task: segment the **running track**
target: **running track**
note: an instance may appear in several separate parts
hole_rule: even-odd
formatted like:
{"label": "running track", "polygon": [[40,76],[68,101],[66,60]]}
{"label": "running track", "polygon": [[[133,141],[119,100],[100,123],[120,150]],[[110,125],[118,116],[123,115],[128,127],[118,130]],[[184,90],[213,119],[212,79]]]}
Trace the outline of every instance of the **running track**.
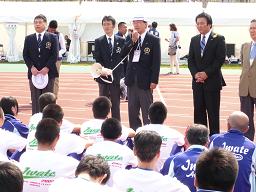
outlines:
{"label": "running track", "polygon": [[[188,73],[181,75],[161,75],[159,83],[159,91],[155,90],[154,93],[154,100],[164,100],[168,109],[168,116],[165,123],[171,127],[174,128],[183,133],[189,124],[193,123],[193,109],[191,83],[191,77]],[[98,87],[95,81],[90,76],[88,73],[62,73],[60,80],[60,89],[58,101],[58,104],[62,106],[65,114],[65,118],[76,124],[80,124],[89,119],[92,118],[91,105],[92,101],[98,96]],[[25,72],[0,72],[0,96],[13,96],[17,98],[20,107],[19,116],[17,117],[27,124],[31,114],[30,93]],[[226,120],[228,115],[235,110],[239,110],[238,84],[239,80],[239,75],[224,75],[227,86],[223,88],[221,100],[221,119],[220,117],[221,128],[224,132],[226,129]],[[122,101],[121,104],[121,109],[122,123],[128,126],[128,122],[127,103]]]}

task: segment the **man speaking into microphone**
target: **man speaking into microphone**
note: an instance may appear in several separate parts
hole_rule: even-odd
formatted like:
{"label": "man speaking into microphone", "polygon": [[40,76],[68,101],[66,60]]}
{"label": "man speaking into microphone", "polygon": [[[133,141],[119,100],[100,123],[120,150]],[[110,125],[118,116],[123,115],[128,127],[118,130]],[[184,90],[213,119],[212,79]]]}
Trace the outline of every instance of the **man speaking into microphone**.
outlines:
{"label": "man speaking into microphone", "polygon": [[142,17],[135,17],[132,22],[134,29],[133,33],[131,35],[132,38],[128,41],[127,40],[124,49],[124,53],[127,53],[131,50],[129,54],[129,60],[126,71],[125,79],[125,83],[128,88],[128,105],[129,121],[130,127],[135,130],[142,125],[140,117],[139,118],[141,108],[142,114],[143,124],[149,124],[148,114],[148,110],[153,101],[153,91],[156,87],[158,83],[160,67],[161,60],[160,39],[157,37],[147,32],[147,21]]}

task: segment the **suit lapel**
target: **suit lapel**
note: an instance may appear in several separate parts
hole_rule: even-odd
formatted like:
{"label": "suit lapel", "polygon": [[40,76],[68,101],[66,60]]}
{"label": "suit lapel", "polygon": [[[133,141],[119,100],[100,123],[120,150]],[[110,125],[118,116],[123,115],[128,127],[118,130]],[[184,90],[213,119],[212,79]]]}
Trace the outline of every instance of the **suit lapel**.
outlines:
{"label": "suit lapel", "polygon": [[149,42],[149,38],[148,31],[145,36],[141,47],[141,51],[140,55],[142,55],[144,53],[144,49],[147,47],[148,47]]}
{"label": "suit lapel", "polygon": [[34,51],[35,49],[38,55],[39,54],[38,43],[36,33],[34,33],[33,38],[33,42],[32,40],[33,44],[32,46],[34,47]]}
{"label": "suit lapel", "polygon": [[108,50],[106,51],[109,56],[111,57],[111,53],[108,46],[108,38],[107,40],[106,35],[104,35],[103,42],[104,50]]}
{"label": "suit lapel", "polygon": [[213,32],[211,32],[207,41],[204,51],[204,53],[207,53],[207,51],[212,43],[213,39]]}
{"label": "suit lapel", "polygon": [[201,46],[200,48],[201,35],[198,35],[196,39],[195,48],[196,51],[197,49],[196,53],[198,58],[201,58]]}

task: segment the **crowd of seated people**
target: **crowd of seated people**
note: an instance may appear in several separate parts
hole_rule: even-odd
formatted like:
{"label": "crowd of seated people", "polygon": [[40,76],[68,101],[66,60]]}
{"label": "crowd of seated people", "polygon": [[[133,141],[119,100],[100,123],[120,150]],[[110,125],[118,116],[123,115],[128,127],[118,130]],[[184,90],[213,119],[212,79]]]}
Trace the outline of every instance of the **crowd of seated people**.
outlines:
{"label": "crowd of seated people", "polygon": [[113,118],[108,118],[112,104],[108,98],[102,96],[95,99],[92,106],[93,119],[84,121],[79,128],[64,118],[64,112],[61,106],[57,104],[55,95],[51,93],[43,93],[39,99],[40,112],[31,116],[28,125],[23,124],[17,117],[19,107],[17,99],[13,97],[2,97],[0,103],[0,192],[43,192],[96,191],[153,192],[157,191],[166,192],[208,191],[247,192],[255,191],[255,178],[256,156],[255,144],[243,135],[248,129],[249,118],[242,112],[236,111],[230,114],[226,132],[209,136],[209,132],[206,126],[198,124],[191,124],[187,129],[184,135],[164,123],[168,113],[167,109],[162,102],[154,102],[149,109],[150,124],[142,126],[135,131],[122,125],[119,121]]}

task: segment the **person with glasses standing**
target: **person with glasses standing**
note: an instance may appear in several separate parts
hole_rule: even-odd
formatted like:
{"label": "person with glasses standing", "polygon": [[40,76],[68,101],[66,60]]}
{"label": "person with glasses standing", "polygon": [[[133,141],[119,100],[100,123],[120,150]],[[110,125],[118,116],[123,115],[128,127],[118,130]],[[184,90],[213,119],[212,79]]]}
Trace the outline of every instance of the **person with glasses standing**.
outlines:
{"label": "person with glasses standing", "polygon": [[125,43],[124,53],[129,53],[129,60],[126,71],[125,82],[128,88],[128,105],[129,121],[130,127],[135,130],[143,125],[140,118],[140,108],[142,112],[143,124],[145,125],[150,123],[148,115],[148,111],[150,106],[153,102],[153,91],[157,86],[159,77],[161,58],[160,39],[154,35],[150,34],[147,30],[147,22],[144,17],[135,17],[133,20],[133,24],[134,30],[131,35],[131,39]]}
{"label": "person with glasses standing", "polygon": [[[55,78],[59,76],[56,65],[59,49],[58,40],[56,35],[48,32],[46,32],[47,23],[47,19],[44,15],[40,14],[34,18],[34,26],[36,33],[26,36],[24,44],[23,53],[23,57],[28,69],[28,76],[30,89],[31,93],[32,107],[32,114],[39,113],[39,96],[46,92],[53,92]],[[32,82],[32,76],[43,75],[48,75],[49,81],[48,79],[48,83],[45,88],[40,89],[36,87]]]}
{"label": "person with glasses standing", "polygon": [[[105,68],[112,69],[117,66],[117,65],[122,59],[121,55],[123,44],[124,46],[125,39],[114,34],[114,30],[116,22],[112,16],[104,16],[102,20],[102,26],[105,33],[104,35],[96,39],[95,40],[95,48],[94,57],[97,63],[99,63]],[[113,77],[113,83],[107,83],[103,81],[98,81],[99,91],[99,96],[105,96],[110,98],[112,105],[111,109],[112,117],[117,119],[121,122],[120,109],[120,79],[123,72],[123,65],[119,65],[112,73]]]}

